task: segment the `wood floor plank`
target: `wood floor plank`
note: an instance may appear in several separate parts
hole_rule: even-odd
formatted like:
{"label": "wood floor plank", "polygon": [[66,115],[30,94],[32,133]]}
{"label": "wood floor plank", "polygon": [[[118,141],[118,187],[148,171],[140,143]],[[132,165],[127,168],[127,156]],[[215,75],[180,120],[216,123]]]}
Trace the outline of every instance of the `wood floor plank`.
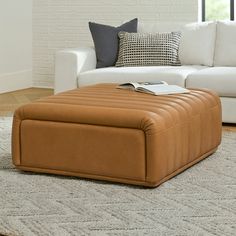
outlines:
{"label": "wood floor plank", "polygon": [[53,95],[53,90],[51,89],[31,88],[28,89],[20,90],[8,93],[0,94],[0,116],[12,116],[17,108],[23,105],[34,101],[47,96]]}

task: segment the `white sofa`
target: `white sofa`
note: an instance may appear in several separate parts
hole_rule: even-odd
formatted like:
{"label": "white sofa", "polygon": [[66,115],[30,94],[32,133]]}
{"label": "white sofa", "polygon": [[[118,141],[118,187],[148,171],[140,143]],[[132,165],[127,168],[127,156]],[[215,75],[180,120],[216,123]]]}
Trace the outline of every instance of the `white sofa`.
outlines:
{"label": "white sofa", "polygon": [[170,84],[174,84],[189,88],[208,88],[217,92],[221,98],[222,106],[222,116],[223,122],[230,123],[236,123],[236,28],[236,23],[232,22],[208,22],[204,23],[197,23],[185,25],[181,24],[170,24],[166,23],[160,24],[139,24],[138,32],[158,32],[179,30],[183,31],[179,50],[179,54],[182,66],[163,66],[141,67],[111,67],[96,69],[96,56],[94,48],[89,48],[67,49],[60,51],[56,54],[55,75],[55,93],[57,93],[79,87],[100,83],[120,83],[133,81],[150,81],[163,80]]}

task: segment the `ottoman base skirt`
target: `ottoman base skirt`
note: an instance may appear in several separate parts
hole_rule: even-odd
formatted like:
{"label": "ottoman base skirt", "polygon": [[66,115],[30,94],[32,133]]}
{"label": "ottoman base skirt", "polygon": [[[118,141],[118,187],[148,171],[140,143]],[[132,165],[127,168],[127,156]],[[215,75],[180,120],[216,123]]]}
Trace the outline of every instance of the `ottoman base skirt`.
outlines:
{"label": "ottoman base skirt", "polygon": [[115,85],[106,84],[91,86],[55,95],[21,107],[15,112],[13,124],[12,146],[13,162],[19,170],[74,176],[154,187],[160,184],[213,153],[221,142],[221,109],[219,97],[207,90],[192,90],[190,94],[184,94],[164,96],[155,96],[117,89]]}

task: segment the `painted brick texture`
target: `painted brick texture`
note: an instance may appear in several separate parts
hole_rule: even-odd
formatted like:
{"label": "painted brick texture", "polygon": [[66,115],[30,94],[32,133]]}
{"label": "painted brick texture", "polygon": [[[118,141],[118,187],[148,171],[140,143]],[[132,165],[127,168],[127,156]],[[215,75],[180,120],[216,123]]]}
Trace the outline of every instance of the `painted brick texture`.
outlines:
{"label": "painted brick texture", "polygon": [[198,13],[198,0],[33,0],[33,82],[34,86],[47,87],[53,87],[54,75],[54,64],[55,52],[61,49],[92,45],[92,41],[88,27],[88,21],[92,21],[100,23],[109,24],[116,26],[127,20],[138,17],[139,21],[146,22],[172,22],[170,21],[190,22],[197,21]]}

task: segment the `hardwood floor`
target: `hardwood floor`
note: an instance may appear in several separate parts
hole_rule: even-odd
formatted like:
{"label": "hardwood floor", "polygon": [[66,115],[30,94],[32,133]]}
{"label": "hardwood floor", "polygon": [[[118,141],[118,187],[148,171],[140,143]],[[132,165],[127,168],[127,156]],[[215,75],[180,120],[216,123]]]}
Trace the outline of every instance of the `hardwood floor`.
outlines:
{"label": "hardwood floor", "polygon": [[[20,106],[34,101],[40,98],[42,98],[48,96],[53,95],[53,91],[54,90],[50,89],[31,88],[29,89],[21,90],[13,92],[8,93],[0,94],[0,116],[12,116],[15,110],[16,109]],[[236,132],[236,124],[223,124],[223,130]]]}
{"label": "hardwood floor", "polygon": [[13,92],[6,93],[0,94],[0,116],[12,116],[15,110],[22,105],[32,102],[40,98],[52,95],[54,90],[50,89],[30,88],[31,89],[20,90]]}
{"label": "hardwood floor", "polygon": [[228,131],[232,131],[236,132],[236,124],[223,124],[223,130]]}

